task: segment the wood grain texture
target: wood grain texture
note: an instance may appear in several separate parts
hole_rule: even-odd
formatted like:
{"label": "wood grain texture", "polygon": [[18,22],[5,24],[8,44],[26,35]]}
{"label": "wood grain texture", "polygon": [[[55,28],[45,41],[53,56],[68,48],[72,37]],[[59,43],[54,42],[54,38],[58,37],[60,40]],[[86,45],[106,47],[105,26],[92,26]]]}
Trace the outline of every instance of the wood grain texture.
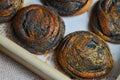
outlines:
{"label": "wood grain texture", "polygon": [[78,15],[83,13],[87,11],[90,6],[92,2],[92,0],[51,0],[53,1],[49,0],[41,0],[43,4],[44,4],[51,7],[55,8],[58,13],[63,16],[69,16]]}
{"label": "wood grain texture", "polygon": [[115,43],[120,43],[120,2],[117,0],[100,0],[102,1],[98,1],[95,5],[91,14],[90,24],[90,28],[91,27],[93,32],[94,32],[98,35],[102,37],[104,40]]}
{"label": "wood grain texture", "polygon": [[23,1],[24,0],[0,0],[0,23],[10,21],[18,10],[22,7]]}
{"label": "wood grain texture", "polygon": [[108,46],[101,38],[94,34],[90,32],[82,31],[79,31],[68,34],[63,40],[62,40],[55,52],[57,60],[58,63],[62,70],[64,71],[74,79],[86,78],[90,79],[91,78],[99,78],[104,76],[108,74],[112,69],[114,64],[112,55],[111,54],[110,50]]}
{"label": "wood grain texture", "polygon": [[47,7],[42,6],[38,5],[32,5],[28,6],[24,8],[19,11],[18,12],[14,18],[12,24],[13,29],[14,27],[14,31],[15,33],[17,38],[20,40],[22,44],[24,44],[28,47],[32,49],[31,52],[35,53],[39,52],[43,54],[47,53],[51,50],[55,49],[57,45],[58,45],[60,41],[63,37],[65,32],[65,26],[63,21],[57,14],[54,10]]}

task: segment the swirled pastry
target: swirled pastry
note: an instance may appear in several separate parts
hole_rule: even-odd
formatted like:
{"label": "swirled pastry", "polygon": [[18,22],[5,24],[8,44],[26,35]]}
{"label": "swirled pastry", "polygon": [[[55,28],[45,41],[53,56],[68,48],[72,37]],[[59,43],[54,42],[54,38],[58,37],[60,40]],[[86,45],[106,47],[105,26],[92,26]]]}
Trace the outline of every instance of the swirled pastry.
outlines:
{"label": "swirled pastry", "polygon": [[90,32],[84,31],[79,31],[71,33],[64,38],[61,42],[57,48],[55,52],[57,60],[58,63],[61,68],[62,69],[73,78],[75,79],[84,78],[96,78],[107,75],[111,70],[113,67],[113,59],[109,48],[107,44],[101,38],[94,34]]}
{"label": "swirled pastry", "polygon": [[37,52],[40,52],[44,54],[44,53],[49,52],[49,51],[54,49],[58,44],[60,40],[61,40],[64,35],[65,30],[65,26],[63,21],[57,14],[54,10],[43,6],[37,5],[32,5],[28,6],[20,10],[16,15],[13,20],[12,25],[14,29],[14,31],[18,39],[23,43],[29,47],[33,49]]}
{"label": "swirled pastry", "polygon": [[120,43],[120,1],[118,0],[101,0],[99,1],[95,4],[95,5],[93,9],[93,11],[91,15],[90,24],[91,29],[92,27],[93,32],[94,32],[103,38],[104,40],[115,43]]}
{"label": "swirled pastry", "polygon": [[17,11],[22,7],[23,1],[24,0],[0,0],[0,23],[8,21],[10,21]]}
{"label": "swirled pastry", "polygon": [[43,4],[50,6],[56,9],[59,14],[63,16],[76,15],[81,14],[87,11],[90,6],[92,2],[92,0],[42,0]]}

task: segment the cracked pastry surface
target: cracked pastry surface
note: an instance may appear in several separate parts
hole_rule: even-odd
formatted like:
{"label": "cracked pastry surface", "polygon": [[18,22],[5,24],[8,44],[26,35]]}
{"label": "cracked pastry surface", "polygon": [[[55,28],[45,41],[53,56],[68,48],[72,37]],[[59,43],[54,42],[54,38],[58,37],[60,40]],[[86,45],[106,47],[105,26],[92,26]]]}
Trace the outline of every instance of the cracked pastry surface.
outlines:
{"label": "cracked pastry surface", "polygon": [[86,78],[84,79],[96,78],[101,77],[106,75],[112,70],[114,62],[109,48],[107,44],[101,38],[94,34],[90,32],[84,31],[77,31],[72,33],[71,33],[66,36],[61,42],[57,48],[55,52],[55,54],[58,64],[63,71],[66,71],[64,72],[69,75],[74,79]]}
{"label": "cracked pastry surface", "polygon": [[43,4],[44,4],[51,7],[55,8],[58,13],[63,16],[67,16],[78,15],[83,13],[87,11],[90,6],[92,2],[92,0],[41,0]]}
{"label": "cracked pastry surface", "polygon": [[54,10],[44,6],[36,5],[31,5],[29,6],[28,6],[20,10],[14,18],[12,24],[15,33],[17,38],[24,44],[28,47],[32,48],[33,50],[33,51],[37,52],[41,52],[43,54],[50,51],[51,50],[52,50],[57,46],[59,42],[62,38],[64,35],[65,30],[65,26],[63,21],[57,14]]}
{"label": "cracked pastry surface", "polygon": [[118,0],[101,0],[97,2],[94,7],[91,15],[90,22],[90,27],[93,31],[94,32],[98,35],[102,37],[104,40],[115,43],[120,43],[120,1]]}
{"label": "cracked pastry surface", "polygon": [[23,1],[24,0],[0,0],[0,23],[10,21],[17,11],[22,7]]}

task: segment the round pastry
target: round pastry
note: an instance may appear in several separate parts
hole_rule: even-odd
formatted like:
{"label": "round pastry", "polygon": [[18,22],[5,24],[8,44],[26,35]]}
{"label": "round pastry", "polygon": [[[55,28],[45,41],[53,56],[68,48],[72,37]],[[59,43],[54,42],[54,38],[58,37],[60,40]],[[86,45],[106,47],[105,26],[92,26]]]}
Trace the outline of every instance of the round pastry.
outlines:
{"label": "round pastry", "polygon": [[106,75],[112,70],[114,62],[113,63],[113,59],[110,50],[108,46],[101,38],[94,34],[90,32],[84,31],[76,31],[78,32],[74,32],[66,36],[61,42],[57,48],[55,52],[58,64],[59,67],[74,79],[87,78],[96,78],[101,77]]}
{"label": "round pastry", "polygon": [[43,54],[52,50],[55,48],[63,37],[65,32],[65,26],[63,21],[54,10],[47,7],[42,6],[38,5],[32,5],[28,6],[18,11],[18,12],[14,18],[12,24],[15,33],[17,38],[28,47],[32,48],[33,49],[37,52],[43,53]]}
{"label": "round pastry", "polygon": [[92,0],[42,0],[43,5],[44,4],[52,7],[55,8],[58,13],[63,16],[77,15],[78,15],[83,13],[87,11],[90,6],[92,2]]}
{"label": "round pastry", "polygon": [[0,0],[0,23],[8,21],[12,20],[11,19],[15,14],[22,6],[23,2],[23,0]]}
{"label": "round pastry", "polygon": [[104,40],[115,43],[120,43],[120,1],[116,0],[101,0],[97,2],[94,7],[91,15],[90,22],[90,26],[93,31],[94,32],[98,35],[102,37]]}

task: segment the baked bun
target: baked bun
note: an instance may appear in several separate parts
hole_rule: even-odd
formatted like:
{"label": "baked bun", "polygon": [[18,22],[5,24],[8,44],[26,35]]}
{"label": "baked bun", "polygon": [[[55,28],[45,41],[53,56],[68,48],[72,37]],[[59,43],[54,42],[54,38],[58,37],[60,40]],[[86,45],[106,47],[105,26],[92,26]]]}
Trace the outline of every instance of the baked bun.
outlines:
{"label": "baked bun", "polygon": [[90,27],[92,30],[94,32],[105,40],[111,42],[116,43],[120,43],[120,1],[116,0],[102,0],[98,1],[95,5],[91,14],[90,23]]}
{"label": "baked bun", "polygon": [[64,39],[63,39],[57,48],[55,52],[55,54],[58,64],[59,67],[74,79],[78,79],[83,78],[87,79],[98,78],[106,75],[112,70],[114,62],[113,63],[113,58],[111,54],[110,50],[107,44],[101,38],[94,34],[90,32],[84,31],[79,31],[68,34]]}
{"label": "baked bun", "polygon": [[10,21],[17,11],[22,7],[23,1],[24,0],[0,0],[0,23]]}
{"label": "baked bun", "polygon": [[24,8],[19,11],[18,12],[14,18],[12,24],[15,33],[17,38],[24,44],[28,47],[33,49],[33,51],[42,53],[43,54],[48,52],[54,49],[58,44],[64,35],[65,30],[65,26],[63,21],[57,14],[54,10],[47,7],[42,6],[38,5],[31,5],[29,6],[28,6]]}
{"label": "baked bun", "polygon": [[44,4],[51,7],[55,8],[58,13],[63,16],[69,16],[78,15],[83,13],[87,11],[90,6],[92,2],[92,0],[41,0],[43,4]]}

